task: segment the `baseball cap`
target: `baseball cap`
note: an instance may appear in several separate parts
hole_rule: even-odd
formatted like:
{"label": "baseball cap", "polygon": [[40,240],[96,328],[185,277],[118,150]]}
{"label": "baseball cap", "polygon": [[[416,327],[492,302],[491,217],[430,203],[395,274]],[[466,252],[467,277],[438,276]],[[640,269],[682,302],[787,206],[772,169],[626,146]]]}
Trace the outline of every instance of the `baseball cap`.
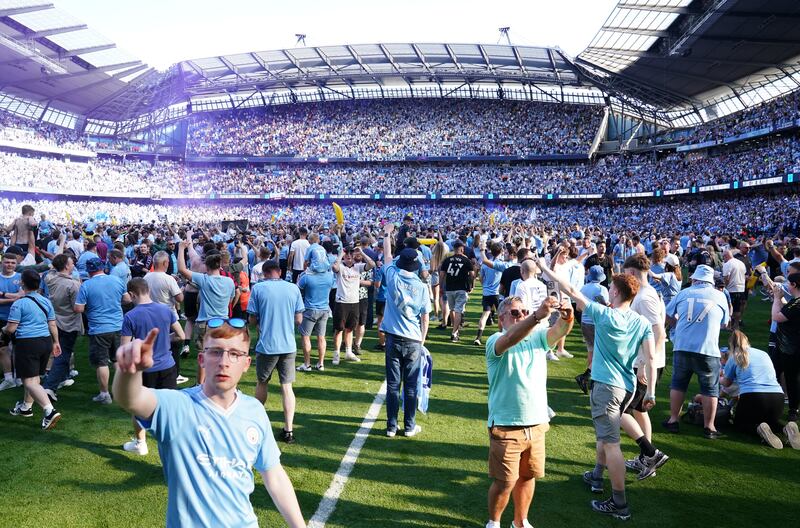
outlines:
{"label": "baseball cap", "polygon": [[453,248],[454,250],[461,247],[465,247],[465,244],[459,239],[457,239],[453,244]]}
{"label": "baseball cap", "polygon": [[6,249],[5,254],[8,254],[18,256],[24,256],[24,253],[22,249],[16,246],[10,246]]}
{"label": "baseball cap", "polygon": [[92,274],[90,273],[95,273],[104,269],[104,265],[102,261],[98,258],[90,258],[86,263],[86,269],[87,273]]}
{"label": "baseball cap", "polygon": [[707,282],[714,285],[714,271],[709,265],[699,264],[690,279],[700,281]]}
{"label": "baseball cap", "polygon": [[411,248],[406,248],[401,251],[398,258],[397,263],[397,267],[403,270],[412,272],[417,271],[419,267],[419,263],[417,259],[418,254],[416,250]]}

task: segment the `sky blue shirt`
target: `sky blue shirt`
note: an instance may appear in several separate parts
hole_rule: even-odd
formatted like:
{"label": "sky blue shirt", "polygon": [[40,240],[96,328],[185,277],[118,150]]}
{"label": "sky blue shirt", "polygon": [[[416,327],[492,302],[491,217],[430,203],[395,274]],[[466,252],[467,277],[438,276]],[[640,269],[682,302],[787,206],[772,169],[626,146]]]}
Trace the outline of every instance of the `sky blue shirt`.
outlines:
{"label": "sky blue shirt", "polygon": [[[9,293],[19,293],[21,286],[21,274],[14,272],[11,276],[7,277],[0,274],[0,292]],[[12,303],[4,303],[0,305],[0,320],[8,320],[10,309]]]}
{"label": "sky blue shirt", "polygon": [[647,339],[653,337],[651,325],[644,317],[629,309],[625,310],[614,309],[591,301],[582,313],[591,317],[596,327],[593,359],[591,367],[591,376],[592,380],[623,389],[633,394],[635,387],[635,378],[633,367],[640,346]]}
{"label": "sky blue shirt", "polygon": [[236,401],[227,409],[223,409],[209,400],[202,391],[201,385],[184,390],[154,390],[157,400],[157,407],[150,421],[139,420],[152,434],[158,443],[158,448],[168,489],[168,498],[166,524],[167,528],[186,526],[208,528],[226,526],[257,528],[258,522],[249,498],[254,489],[254,479],[251,467],[260,472],[277,466],[280,462],[280,455],[264,406],[254,398],[238,392]]}
{"label": "sky blue shirt", "polygon": [[75,304],[84,305],[89,327],[88,334],[93,335],[120,331],[122,327],[123,313],[121,304],[123,296],[126,292],[126,286],[120,279],[101,273],[82,283]]}
{"label": "sky blue shirt", "polygon": [[118,278],[123,281],[126,285],[131,279],[131,273],[129,265],[123,261],[120,261],[118,264],[112,267],[109,274]]}
{"label": "sky blue shirt", "polygon": [[431,304],[428,292],[427,284],[421,281],[416,273],[400,270],[397,266],[390,264],[383,267],[383,281],[386,285],[386,302],[383,319],[380,327],[381,331],[416,341],[422,342],[420,318],[423,314],[428,314],[431,310]]}
{"label": "sky blue shirt", "polygon": [[322,273],[303,273],[298,280],[298,287],[303,290],[304,300],[304,305],[306,310],[329,310],[329,296],[334,280],[334,274],[330,271]]}
{"label": "sky blue shirt", "polygon": [[304,312],[305,308],[301,294],[297,285],[278,279],[259,282],[253,287],[246,311],[258,317],[259,336],[256,348],[256,353],[271,354],[284,354],[296,352],[295,329],[295,314]]}
{"label": "sky blue shirt", "polygon": [[381,302],[386,302],[386,286],[383,280],[384,276],[383,271],[383,266],[376,266],[373,271],[373,280],[374,284],[378,285],[375,291],[375,300]]}
{"label": "sky blue shirt", "polygon": [[[502,272],[508,267],[508,263],[499,261],[493,261],[493,268],[482,263],[480,271],[480,277],[483,290],[483,297],[499,295],[499,288]],[[478,258],[480,261],[480,256]]]}
{"label": "sky blue shirt", "polygon": [[136,339],[145,339],[150,330],[154,328],[159,329],[153,352],[154,365],[145,372],[156,372],[171,368],[175,365],[170,346],[170,326],[177,321],[177,316],[169,306],[153,302],[138,305],[124,315],[121,336],[130,336]]}
{"label": "sky blue shirt", "polygon": [[724,367],[724,375],[727,379],[738,382],[740,394],[755,393],[783,393],[782,388],[777,382],[776,373],[772,361],[766,352],[759,349],[749,348],[748,352],[749,358],[749,363],[747,368],[743,369],[735,363],[732,354],[729,358]]}
{"label": "sky blue shirt", "polygon": [[729,318],[728,303],[723,293],[717,290],[709,283],[699,283],[679,292],[672,300],[666,308],[666,315],[673,317],[678,320],[673,336],[673,349],[677,351],[691,352],[714,357],[721,357],[718,344],[720,327],[728,323]]}
{"label": "sky blue shirt", "polygon": [[197,321],[202,322],[214,318],[228,319],[229,305],[235,294],[235,284],[231,278],[219,275],[212,276],[204,273],[192,272],[191,281],[196,284],[199,290],[199,296],[201,301]]}
{"label": "sky blue shirt", "polygon": [[[49,300],[37,293],[28,293],[26,296],[16,300],[11,306],[8,318],[8,322],[16,322],[19,324],[15,335],[17,339],[42,337],[49,337],[50,333],[48,325],[48,321],[55,321],[55,313],[52,305]],[[41,306],[41,308],[30,298],[35,298]],[[46,316],[42,308],[46,310],[47,314]]]}
{"label": "sky blue shirt", "polygon": [[79,273],[81,280],[86,280],[90,277],[86,269],[86,263],[91,259],[100,257],[96,253],[88,251],[85,251],[79,256],[75,266]]}
{"label": "sky blue shirt", "polygon": [[[602,304],[607,306],[610,303],[608,289],[599,282],[589,282],[582,287],[580,291],[582,295],[591,301]],[[581,318],[581,324],[594,325],[593,318],[584,312]]]}

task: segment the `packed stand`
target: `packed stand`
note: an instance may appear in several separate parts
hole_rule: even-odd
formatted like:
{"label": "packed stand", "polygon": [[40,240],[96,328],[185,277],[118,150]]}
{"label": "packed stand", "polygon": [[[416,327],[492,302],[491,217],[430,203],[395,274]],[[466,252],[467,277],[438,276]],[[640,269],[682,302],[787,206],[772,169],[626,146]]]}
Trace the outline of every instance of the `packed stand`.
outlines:
{"label": "packed stand", "polygon": [[56,147],[83,151],[92,150],[80,133],[69,129],[41,122],[29,120],[0,111],[0,140],[13,141],[35,146]]}

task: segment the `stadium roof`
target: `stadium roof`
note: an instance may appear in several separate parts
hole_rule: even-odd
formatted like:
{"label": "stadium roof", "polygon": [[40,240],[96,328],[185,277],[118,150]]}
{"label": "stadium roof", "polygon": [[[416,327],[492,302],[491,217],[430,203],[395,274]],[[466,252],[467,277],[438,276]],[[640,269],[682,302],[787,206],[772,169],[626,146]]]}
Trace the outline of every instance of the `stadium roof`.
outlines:
{"label": "stadium roof", "polygon": [[483,44],[410,43],[356,44],[241,53],[181,61],[166,72],[156,72],[80,22],[42,0],[0,0],[0,108],[51,122],[55,108],[87,119],[91,133],[110,134],[128,133],[181,117],[192,111],[252,107],[285,102],[390,97],[502,97],[531,100],[619,105],[664,125],[687,126],[727,114],[800,88],[800,38],[795,35],[800,19],[800,3],[795,0],[621,0],[585,51],[574,60],[558,48]]}
{"label": "stadium roof", "polygon": [[800,39],[796,31],[800,25],[800,3],[796,0],[621,0],[590,44],[577,58],[577,62],[599,76],[610,79],[610,84],[636,98],[666,110],[683,107],[692,110],[708,109],[705,120],[730,112],[727,108],[713,108],[717,104],[735,98],[734,111],[797,88],[800,84]]}

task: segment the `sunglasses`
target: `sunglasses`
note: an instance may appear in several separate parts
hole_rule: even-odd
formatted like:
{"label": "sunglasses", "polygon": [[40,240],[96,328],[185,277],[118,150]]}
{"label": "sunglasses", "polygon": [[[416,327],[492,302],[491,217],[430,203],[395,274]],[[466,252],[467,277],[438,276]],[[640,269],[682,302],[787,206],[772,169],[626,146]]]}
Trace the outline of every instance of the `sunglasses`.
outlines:
{"label": "sunglasses", "polygon": [[509,313],[513,318],[517,318],[524,317],[529,315],[529,310],[525,309],[513,309],[509,311]]}
{"label": "sunglasses", "polygon": [[207,321],[207,327],[212,329],[221,327],[225,323],[229,324],[232,327],[238,329],[244,328],[246,325],[246,321],[240,318],[223,319],[221,318],[214,318]]}

